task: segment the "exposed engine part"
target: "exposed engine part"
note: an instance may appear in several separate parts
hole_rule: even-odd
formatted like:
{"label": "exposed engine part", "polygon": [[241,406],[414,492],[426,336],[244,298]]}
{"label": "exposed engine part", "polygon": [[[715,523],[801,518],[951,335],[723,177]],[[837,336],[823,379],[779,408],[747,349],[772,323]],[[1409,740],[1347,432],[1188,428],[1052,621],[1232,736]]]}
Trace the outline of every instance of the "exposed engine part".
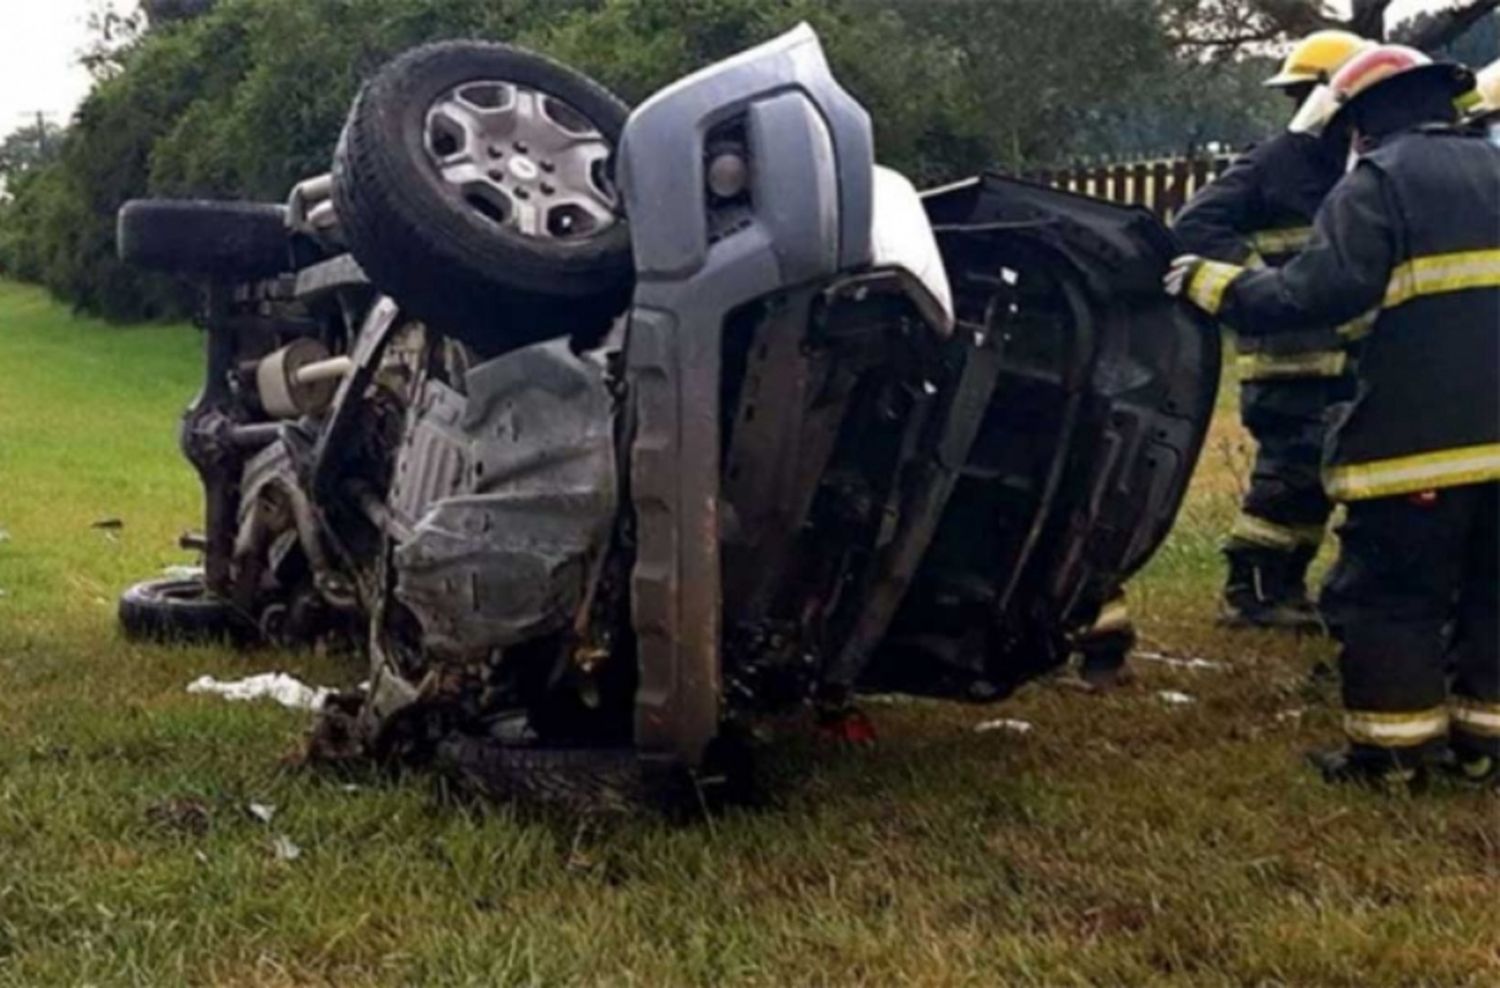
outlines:
{"label": "exposed engine part", "polygon": [[330,357],[326,347],[318,341],[310,338],[300,338],[259,361],[255,371],[255,386],[261,406],[267,415],[281,419],[297,418],[323,411],[331,404],[340,382],[353,368],[352,360],[346,356]]}
{"label": "exposed engine part", "polygon": [[330,172],[298,183],[292,190],[287,206],[287,225],[292,231],[311,237],[327,236],[337,231],[338,217],[333,201],[333,178]]}

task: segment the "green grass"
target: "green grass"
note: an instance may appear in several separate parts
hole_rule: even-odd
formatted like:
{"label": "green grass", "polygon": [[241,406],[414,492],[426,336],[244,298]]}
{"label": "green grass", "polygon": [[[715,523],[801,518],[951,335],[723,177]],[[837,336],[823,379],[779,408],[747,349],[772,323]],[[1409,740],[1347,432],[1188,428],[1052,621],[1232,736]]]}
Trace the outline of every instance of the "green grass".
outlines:
{"label": "green grass", "polygon": [[[236,705],[183,693],[191,678],[283,669],[320,683],[356,682],[360,669],[327,657],[130,646],[115,633],[112,601],[123,585],[183,561],[175,536],[198,523],[196,481],[175,450],[175,422],[200,373],[196,334],[182,327],[112,328],[75,318],[31,289],[0,285],[0,529],[0,768],[0,984],[873,984],[1500,985],[1496,801],[1446,789],[1400,801],[1326,788],[1297,764],[1302,749],[1337,738],[1336,710],[1301,695],[1303,674],[1328,646],[1220,633],[1211,624],[1221,571],[1216,542],[1233,514],[1238,435],[1226,405],[1180,529],[1132,593],[1150,647],[1230,661],[1231,672],[1189,672],[1142,664],[1130,686],[1094,696],[1043,683],[992,710],[923,703],[872,706],[882,737],[870,751],[819,745],[800,719],[780,724],[769,757],[776,805],[685,827],[644,820],[577,823],[501,810],[462,810],[436,799],[427,779],[349,782],[283,767],[307,719],[268,705]],[[974,734],[974,722],[999,715],[1033,721],[1030,735]],[[1193,694],[1192,706],[1170,708],[1155,695],[1166,688]],[[251,800],[278,807],[269,827],[246,813]],[[276,859],[278,834],[303,848],[296,861]],[[117,539],[89,526],[105,516],[124,520]]]}

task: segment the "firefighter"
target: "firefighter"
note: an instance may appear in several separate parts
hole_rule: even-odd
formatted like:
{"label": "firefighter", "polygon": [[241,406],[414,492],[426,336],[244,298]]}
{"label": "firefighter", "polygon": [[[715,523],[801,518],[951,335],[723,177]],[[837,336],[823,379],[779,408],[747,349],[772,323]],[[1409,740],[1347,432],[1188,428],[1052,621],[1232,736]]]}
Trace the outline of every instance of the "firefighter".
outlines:
{"label": "firefighter", "polygon": [[1323,610],[1339,640],[1347,748],[1312,757],[1327,778],[1404,786],[1421,779],[1435,760],[1493,786],[1500,749],[1500,580],[1497,575],[1500,474],[1500,151],[1477,128],[1457,126],[1454,98],[1473,84],[1467,69],[1434,62],[1413,49],[1390,44],[1355,55],[1331,80],[1340,119],[1351,125],[1358,158],[1318,212],[1312,244],[1281,269],[1261,271],[1186,255],[1173,261],[1165,284],[1246,337],[1270,336],[1308,326],[1350,323],[1358,338],[1355,363],[1358,392],[1332,425],[1323,478],[1330,496],[1347,504],[1339,559],[1324,588]]}
{"label": "firefighter", "polygon": [[[1340,342],[1330,327],[1238,339],[1242,420],[1258,446],[1249,486],[1224,550],[1229,568],[1220,617],[1226,626],[1321,630],[1321,622],[1306,593],[1306,571],[1320,547],[1331,508],[1319,475],[1326,409],[1353,395]],[[1183,249],[1213,260],[1238,264],[1281,266],[1307,243],[1316,209],[1344,171],[1349,146],[1335,134],[1315,132],[1328,115],[1318,112],[1328,91],[1324,85],[1343,64],[1373,43],[1345,31],[1319,31],[1297,44],[1267,86],[1282,90],[1301,107],[1286,131],[1250,150],[1191,200],[1173,224]]]}

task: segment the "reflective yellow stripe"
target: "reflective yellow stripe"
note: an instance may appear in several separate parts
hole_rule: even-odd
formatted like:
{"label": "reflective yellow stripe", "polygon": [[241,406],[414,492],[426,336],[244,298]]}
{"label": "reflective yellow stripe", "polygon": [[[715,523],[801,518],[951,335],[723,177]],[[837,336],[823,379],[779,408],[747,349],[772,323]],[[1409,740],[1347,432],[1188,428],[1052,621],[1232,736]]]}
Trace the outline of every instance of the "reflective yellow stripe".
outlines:
{"label": "reflective yellow stripe", "polygon": [[1480,288],[1500,287],[1500,248],[1452,253],[1415,258],[1396,267],[1391,274],[1383,304],[1384,309],[1395,308],[1415,298]]}
{"label": "reflective yellow stripe", "polygon": [[1382,310],[1377,307],[1336,328],[1338,335],[1350,341],[1356,341],[1368,335],[1373,328]]}
{"label": "reflective yellow stripe", "polygon": [[1451,715],[1454,727],[1472,735],[1487,737],[1500,737],[1500,703],[1487,703],[1464,697],[1455,697],[1452,702]]}
{"label": "reflective yellow stripe", "polygon": [[1347,501],[1393,496],[1435,489],[1500,480],[1500,444],[1486,444],[1331,468],[1325,475],[1325,487],[1330,497],[1336,500]]}
{"label": "reflective yellow stripe", "polygon": [[1466,115],[1483,105],[1485,101],[1482,93],[1476,88],[1467,91],[1454,98],[1453,103],[1461,115]]}
{"label": "reflective yellow stripe", "polygon": [[1321,525],[1295,526],[1285,526],[1255,516],[1241,513],[1238,517],[1230,533],[1232,539],[1260,546],[1291,551],[1299,546],[1320,545],[1325,531]]}
{"label": "reflective yellow stripe", "polygon": [[1090,630],[1094,634],[1123,629],[1131,624],[1127,607],[1124,601],[1115,601],[1106,605]]}
{"label": "reflective yellow stripe", "polygon": [[1443,706],[1424,711],[1407,713],[1393,713],[1354,711],[1346,712],[1344,720],[1345,731],[1350,740],[1356,743],[1386,748],[1412,747],[1440,737],[1447,733],[1449,725],[1448,711]]}
{"label": "reflective yellow stripe", "polygon": [[1291,354],[1252,353],[1239,355],[1236,364],[1241,380],[1255,380],[1310,377],[1335,377],[1343,374],[1347,366],[1347,355],[1341,350],[1330,350]]}
{"label": "reflective yellow stripe", "polygon": [[1187,289],[1187,295],[1198,306],[1211,315],[1216,315],[1222,307],[1224,294],[1230,284],[1245,269],[1239,266],[1215,261],[1203,261],[1194,273]]}
{"label": "reflective yellow stripe", "polygon": [[1310,226],[1263,230],[1253,234],[1248,238],[1254,250],[1261,255],[1297,253],[1305,249],[1312,239],[1314,229]]}

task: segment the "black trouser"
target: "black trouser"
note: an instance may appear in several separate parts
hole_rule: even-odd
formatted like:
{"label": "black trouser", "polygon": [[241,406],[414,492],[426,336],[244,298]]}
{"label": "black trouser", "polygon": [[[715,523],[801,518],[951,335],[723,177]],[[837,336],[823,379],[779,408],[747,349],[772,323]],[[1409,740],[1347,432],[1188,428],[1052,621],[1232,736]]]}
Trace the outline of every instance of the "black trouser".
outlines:
{"label": "black trouser", "polygon": [[1124,588],[1119,588],[1110,597],[1093,626],[1077,638],[1076,649],[1081,656],[1080,671],[1086,679],[1092,676],[1112,676],[1123,668],[1137,642],[1136,630],[1129,612]]}
{"label": "black trouser", "polygon": [[1429,495],[1405,496],[1349,503],[1346,523],[1340,529],[1341,553],[1323,591],[1323,612],[1342,644],[1341,669],[1347,729],[1356,753],[1401,761],[1420,761],[1449,741],[1459,755],[1500,754],[1500,572],[1496,572],[1500,549],[1500,485],[1493,483],[1441,490]]}
{"label": "black trouser", "polygon": [[1326,413],[1330,405],[1349,399],[1349,378],[1307,377],[1244,381],[1241,390],[1241,419],[1258,446],[1248,490],[1242,505],[1242,514],[1271,526],[1261,537],[1252,526],[1242,533],[1239,525],[1231,538],[1231,546],[1237,543],[1250,547],[1289,550],[1302,543],[1317,546],[1333,506],[1324,492],[1321,476]]}

